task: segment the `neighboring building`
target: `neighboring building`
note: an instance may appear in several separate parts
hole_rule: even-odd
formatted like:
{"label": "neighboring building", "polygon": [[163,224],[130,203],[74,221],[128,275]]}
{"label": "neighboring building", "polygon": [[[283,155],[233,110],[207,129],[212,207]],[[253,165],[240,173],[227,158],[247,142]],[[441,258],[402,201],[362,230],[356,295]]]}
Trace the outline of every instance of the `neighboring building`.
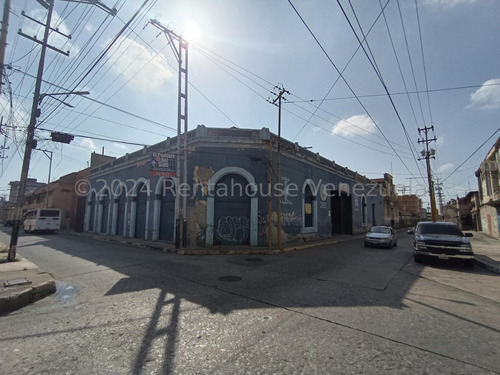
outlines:
{"label": "neighboring building", "polygon": [[460,219],[459,220],[459,227],[463,230],[473,230],[477,231],[477,217],[473,216],[477,214],[475,211],[476,206],[475,205],[477,200],[478,194],[477,190],[469,193],[464,197],[458,199],[458,210]]}
{"label": "neighboring building", "polygon": [[417,195],[411,194],[409,195],[405,195],[397,196],[398,205],[399,213],[399,223],[400,227],[406,227],[415,225],[424,218],[423,214],[422,201]]}
{"label": "neighboring building", "polygon": [[471,206],[471,212],[473,224],[473,230],[478,231],[482,231],[481,219],[480,212],[480,201],[479,192],[471,192],[467,195],[472,195],[470,196]]}
{"label": "neighboring building", "polygon": [[[23,207],[23,211],[36,208],[48,207],[61,209],[61,229],[67,229],[71,228],[77,230],[82,231],[84,221],[86,196],[88,192],[88,175],[90,168],[87,168],[78,172],[74,172],[61,177],[57,180],[37,189],[26,195]],[[95,167],[99,165],[116,159],[113,157],[92,153],[91,158],[91,166]]]}
{"label": "neighboring building", "polygon": [[[23,211],[30,210],[30,209],[48,207],[61,209],[61,229],[67,229],[74,226],[73,203],[75,194],[76,172],[74,172],[67,175],[63,176],[57,180],[52,182],[48,185],[37,189],[26,196],[23,207]],[[73,221],[71,220],[73,215]]]}
{"label": "neighboring building", "polygon": [[[25,197],[28,193],[29,193],[41,187],[46,186],[46,184],[44,183],[37,182],[37,180],[32,178],[27,178],[26,183]],[[11,181],[10,183],[9,181],[10,188],[9,201],[12,202],[17,202],[20,181]]]}
{"label": "neighboring building", "polygon": [[[376,185],[371,180],[284,139],[280,140],[281,162],[277,166],[277,154],[279,138],[268,130],[208,128],[201,125],[186,134],[188,155],[186,184],[176,186],[176,138],[167,140],[90,170],[89,177],[91,188],[87,203],[85,229],[89,231],[133,238],[174,242],[176,237],[176,211],[186,201],[186,243],[188,247],[205,246],[267,246],[269,238],[275,245],[278,228],[277,211],[278,194],[281,201],[281,232],[283,244],[330,238],[337,234],[365,233],[373,224],[384,222],[384,201]],[[278,185],[276,178],[279,167],[281,177]],[[267,229],[272,227],[272,237]],[[183,196],[176,201],[176,194]]]}
{"label": "neighboring building", "polygon": [[0,224],[9,224],[14,218],[16,204],[17,203],[8,201],[3,198],[0,198]]}
{"label": "neighboring building", "polygon": [[481,226],[483,231],[491,236],[499,238],[500,214],[500,178],[499,174],[500,150],[500,136],[494,145],[490,150],[479,168],[476,172],[476,176],[478,179]]}
{"label": "neighboring building", "polygon": [[460,220],[458,204],[458,200],[452,199],[445,205],[443,205],[441,214],[443,221],[448,222],[452,222],[458,225],[459,225]]}
{"label": "neighboring building", "polygon": [[390,225],[395,228],[399,228],[399,217],[398,198],[393,180],[393,178],[389,173],[385,173],[384,178],[376,179],[372,180],[378,184],[379,184],[381,194],[384,198],[384,225]]}

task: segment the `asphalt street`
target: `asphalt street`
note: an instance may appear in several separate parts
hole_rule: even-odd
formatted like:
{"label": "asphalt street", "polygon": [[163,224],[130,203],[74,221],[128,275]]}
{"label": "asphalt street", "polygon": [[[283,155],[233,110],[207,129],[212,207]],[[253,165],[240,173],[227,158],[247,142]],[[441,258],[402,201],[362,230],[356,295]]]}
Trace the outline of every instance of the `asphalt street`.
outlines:
{"label": "asphalt street", "polygon": [[[58,292],[53,295],[10,314],[0,317],[0,374],[392,374],[399,373],[430,374],[500,374],[500,307],[499,276],[477,267],[470,269],[454,263],[414,264],[410,247],[410,235],[399,234],[398,246],[392,249],[363,248],[361,239],[278,255],[242,255],[186,256],[59,234],[45,235],[22,235],[17,251],[56,278]],[[0,240],[8,244],[8,234],[0,232]]]}

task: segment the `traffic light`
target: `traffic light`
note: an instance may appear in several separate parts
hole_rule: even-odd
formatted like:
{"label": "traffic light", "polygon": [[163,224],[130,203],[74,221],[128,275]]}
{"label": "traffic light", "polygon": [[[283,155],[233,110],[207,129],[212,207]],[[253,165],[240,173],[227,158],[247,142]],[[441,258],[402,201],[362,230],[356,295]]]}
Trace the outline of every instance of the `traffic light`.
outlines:
{"label": "traffic light", "polygon": [[56,142],[68,144],[74,139],[74,136],[70,134],[59,132],[51,132],[51,138],[53,142]]}

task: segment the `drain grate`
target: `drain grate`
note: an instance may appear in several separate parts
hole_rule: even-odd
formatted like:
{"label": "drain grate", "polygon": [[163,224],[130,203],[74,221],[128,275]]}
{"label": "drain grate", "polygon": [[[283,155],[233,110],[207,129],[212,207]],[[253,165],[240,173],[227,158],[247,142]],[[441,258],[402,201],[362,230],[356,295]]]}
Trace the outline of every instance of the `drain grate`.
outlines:
{"label": "drain grate", "polygon": [[219,281],[228,282],[234,282],[241,281],[242,279],[241,277],[235,276],[223,276],[219,278]]}

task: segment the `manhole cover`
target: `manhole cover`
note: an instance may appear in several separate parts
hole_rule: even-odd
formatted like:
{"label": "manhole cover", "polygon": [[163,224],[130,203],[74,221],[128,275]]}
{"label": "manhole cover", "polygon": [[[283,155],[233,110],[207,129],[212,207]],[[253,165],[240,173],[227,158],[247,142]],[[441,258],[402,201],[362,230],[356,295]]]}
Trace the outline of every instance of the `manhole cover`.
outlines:
{"label": "manhole cover", "polygon": [[241,281],[242,279],[241,277],[235,276],[223,276],[219,278],[220,281],[227,282],[232,282]]}
{"label": "manhole cover", "polygon": [[246,261],[253,262],[259,262],[263,261],[263,259],[261,258],[254,257],[256,258],[246,258]]}

